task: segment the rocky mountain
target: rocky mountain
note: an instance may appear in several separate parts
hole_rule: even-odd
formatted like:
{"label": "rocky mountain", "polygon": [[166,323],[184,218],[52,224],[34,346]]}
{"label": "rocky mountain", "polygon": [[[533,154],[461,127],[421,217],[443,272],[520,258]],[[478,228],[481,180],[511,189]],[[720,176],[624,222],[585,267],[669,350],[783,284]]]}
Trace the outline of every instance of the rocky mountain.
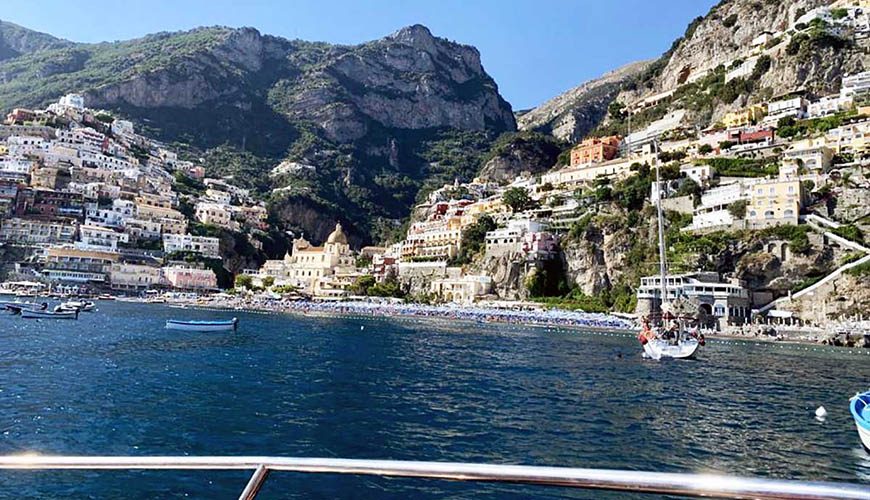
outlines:
{"label": "rocky mountain", "polygon": [[61,48],[70,45],[70,42],[65,41],[46,34],[33,31],[22,27],[12,23],[0,20],[0,61],[17,57],[21,55],[43,50]]}
{"label": "rocky mountain", "polygon": [[[276,222],[292,229],[304,230],[317,241],[341,218],[356,241],[371,241],[384,228],[397,227],[424,186],[475,175],[481,156],[500,133],[517,128],[510,105],[499,94],[497,85],[484,70],[477,49],[433,36],[427,28],[415,24],[382,39],[355,46],[341,46],[284,39],[262,34],[251,28],[203,28],[181,33],[161,33],[123,42],[92,44],[70,44],[45,40],[39,50],[24,50],[23,42],[0,66],[0,108],[44,105],[71,91],[85,94],[87,106],[107,109],[131,119],[157,138],[180,145],[192,158],[207,157],[217,161],[206,166],[214,173],[239,176],[242,182],[271,194]],[[269,177],[268,171],[286,158],[315,166],[316,171]]]}
{"label": "rocky mountain", "polygon": [[598,125],[607,113],[608,106],[624,87],[633,82],[653,61],[639,61],[624,66],[595,79],[586,82],[546,102],[538,107],[523,113],[517,120],[520,129],[535,131],[551,134],[562,141],[577,142]]}
{"label": "rocky mountain", "polygon": [[[645,69],[634,82],[617,95],[614,101],[627,105],[657,95],[654,105],[636,115],[635,126],[641,126],[675,109],[686,109],[688,122],[703,127],[715,123],[726,113],[750,104],[797,92],[813,97],[837,92],[843,75],[866,70],[870,43],[867,39],[855,39],[850,33],[851,28],[820,20],[811,22],[804,15],[821,6],[835,6],[844,2],[837,0],[723,0],[706,15],[691,21],[682,37],[678,38],[664,55]],[[625,124],[611,116],[607,116],[604,133],[624,132]]]}

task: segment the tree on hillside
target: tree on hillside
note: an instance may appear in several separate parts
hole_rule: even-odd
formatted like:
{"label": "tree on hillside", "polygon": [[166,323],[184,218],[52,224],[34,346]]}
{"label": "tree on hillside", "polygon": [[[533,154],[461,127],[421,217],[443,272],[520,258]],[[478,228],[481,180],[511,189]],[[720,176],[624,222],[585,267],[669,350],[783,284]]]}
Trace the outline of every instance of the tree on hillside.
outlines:
{"label": "tree on hillside", "polygon": [[534,207],[535,203],[530,196],[528,190],[523,187],[514,187],[506,190],[503,195],[503,201],[511,210],[514,213],[520,212]]}
{"label": "tree on hillside", "polygon": [[252,276],[244,274],[240,274],[235,277],[235,283],[234,281],[235,288],[241,289],[242,288],[248,289],[252,288],[253,283]]}
{"label": "tree on hillside", "polygon": [[476,222],[470,225],[463,231],[461,241],[459,253],[452,261],[452,265],[460,265],[470,263],[472,259],[481,249],[485,242],[485,236],[487,232],[495,230],[498,227],[490,215],[482,215]]}

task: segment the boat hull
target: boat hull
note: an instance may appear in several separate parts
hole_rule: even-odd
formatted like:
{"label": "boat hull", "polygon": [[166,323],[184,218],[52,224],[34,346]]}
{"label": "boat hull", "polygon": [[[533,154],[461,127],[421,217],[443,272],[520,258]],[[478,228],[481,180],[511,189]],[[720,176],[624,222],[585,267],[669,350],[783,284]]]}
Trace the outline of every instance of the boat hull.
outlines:
{"label": "boat hull", "polygon": [[652,339],[643,344],[644,353],[650,358],[658,360],[663,358],[686,359],[691,358],[695,356],[700,346],[699,340],[693,339],[688,339],[681,341],[678,345],[673,345],[666,340]]}
{"label": "boat hull", "polygon": [[166,320],[166,329],[185,331],[208,332],[233,331],[237,329],[238,321],[235,319],[228,321],[188,321]]}
{"label": "boat hull", "polygon": [[34,310],[22,309],[21,314],[22,318],[29,319],[71,319],[73,320],[78,319],[78,315],[77,311],[65,312],[38,311]]}
{"label": "boat hull", "polygon": [[859,437],[865,450],[870,454],[870,391],[854,396],[850,403],[850,409],[858,431]]}

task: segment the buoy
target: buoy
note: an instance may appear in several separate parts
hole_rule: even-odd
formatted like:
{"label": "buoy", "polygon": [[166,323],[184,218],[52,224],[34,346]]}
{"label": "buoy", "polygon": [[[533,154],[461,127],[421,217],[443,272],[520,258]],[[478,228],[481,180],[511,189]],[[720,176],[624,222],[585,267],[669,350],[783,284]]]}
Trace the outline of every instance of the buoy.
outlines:
{"label": "buoy", "polygon": [[824,406],[820,406],[816,409],[815,413],[816,419],[821,421],[825,419],[827,412]]}
{"label": "buoy", "polygon": [[364,330],[364,325],[361,325],[360,328],[360,330]]}

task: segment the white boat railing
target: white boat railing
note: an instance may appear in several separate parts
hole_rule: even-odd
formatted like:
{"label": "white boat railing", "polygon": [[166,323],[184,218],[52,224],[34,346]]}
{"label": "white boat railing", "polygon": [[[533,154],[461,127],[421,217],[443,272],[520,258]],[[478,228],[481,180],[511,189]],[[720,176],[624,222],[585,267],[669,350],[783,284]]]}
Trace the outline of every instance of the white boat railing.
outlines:
{"label": "white boat railing", "polygon": [[353,459],[250,456],[158,456],[146,457],[124,456],[53,456],[26,454],[0,457],[0,469],[177,470],[234,470],[247,469],[255,471],[239,497],[245,500],[254,499],[271,471],[346,474],[488,482],[557,486],[570,488],[702,497],[715,497],[733,499],[835,499],[870,500],[870,487],[856,484],[745,478],[723,475],[655,472],[513,465]]}

